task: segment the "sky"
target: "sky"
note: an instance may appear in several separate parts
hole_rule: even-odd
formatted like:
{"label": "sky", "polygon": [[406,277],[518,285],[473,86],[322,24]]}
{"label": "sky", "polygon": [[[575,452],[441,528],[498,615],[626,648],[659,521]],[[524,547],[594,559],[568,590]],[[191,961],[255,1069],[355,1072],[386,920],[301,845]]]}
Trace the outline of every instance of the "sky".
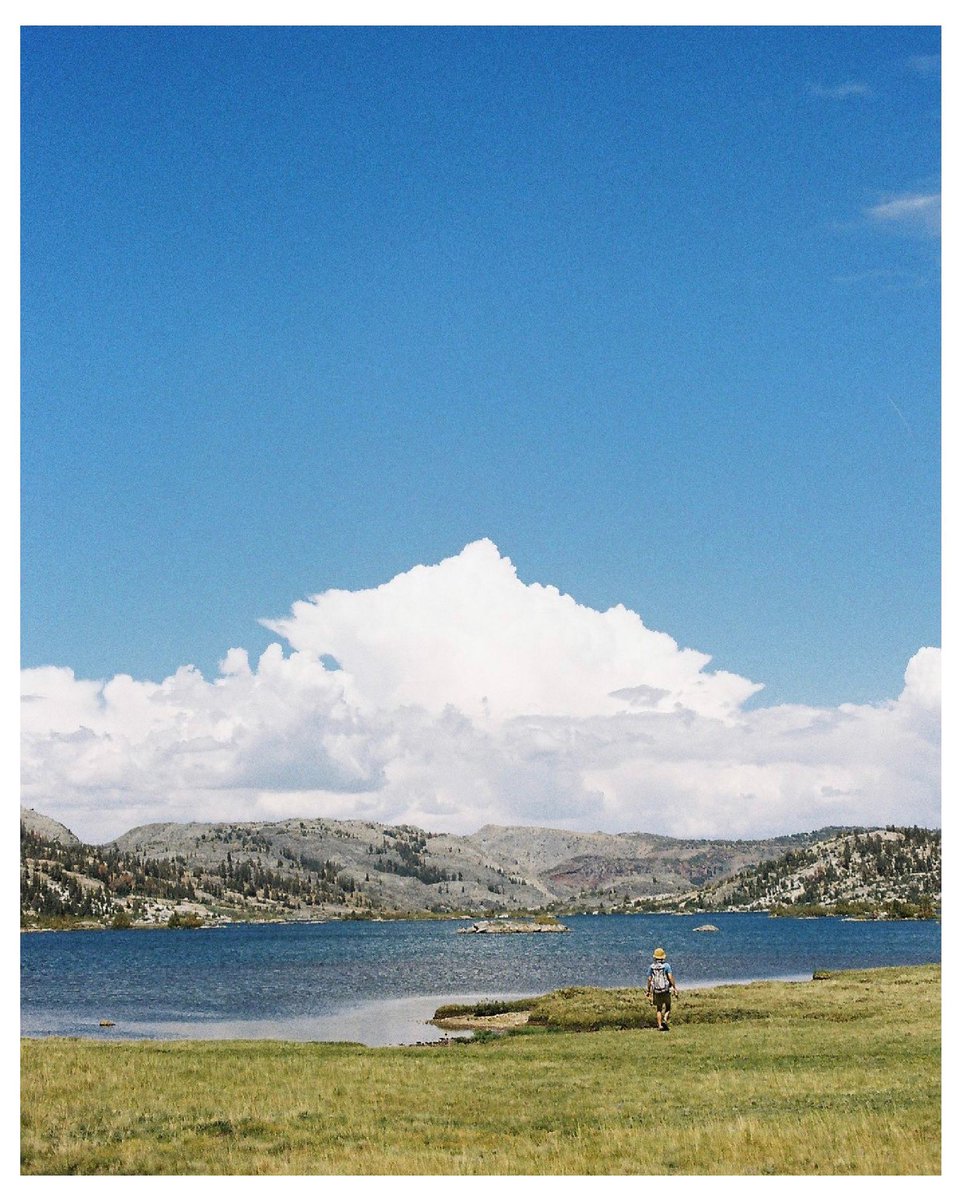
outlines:
{"label": "sky", "polygon": [[940,41],[937,27],[294,28],[26,27],[22,40],[22,627],[24,801],[96,841],[148,820],[361,816],[466,832],[488,821],[715,836],[779,833],[837,823],[939,823]]}

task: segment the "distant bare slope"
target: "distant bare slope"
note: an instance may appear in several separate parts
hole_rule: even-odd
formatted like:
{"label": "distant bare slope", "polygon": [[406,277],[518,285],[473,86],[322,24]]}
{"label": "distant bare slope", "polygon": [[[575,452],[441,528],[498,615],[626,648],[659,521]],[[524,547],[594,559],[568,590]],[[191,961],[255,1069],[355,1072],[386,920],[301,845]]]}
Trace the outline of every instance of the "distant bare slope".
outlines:
{"label": "distant bare slope", "polygon": [[80,840],[65,826],[53,819],[37,812],[31,808],[20,807],[20,821],[28,831],[39,835],[48,841],[69,846],[80,844]]}
{"label": "distant bare slope", "polygon": [[834,829],[755,840],[676,839],[647,833],[583,833],[541,828],[487,826],[465,839],[519,873],[537,879],[555,898],[567,900],[577,896],[645,897],[686,892],[725,878],[750,865],[833,835]]}

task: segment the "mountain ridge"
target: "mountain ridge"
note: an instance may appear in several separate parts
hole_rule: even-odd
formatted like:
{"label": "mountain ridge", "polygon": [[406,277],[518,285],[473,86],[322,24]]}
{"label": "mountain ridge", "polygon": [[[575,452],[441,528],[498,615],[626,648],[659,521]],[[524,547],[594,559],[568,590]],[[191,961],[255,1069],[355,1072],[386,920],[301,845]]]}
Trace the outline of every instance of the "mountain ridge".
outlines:
{"label": "mountain ridge", "polygon": [[[32,810],[21,808],[22,917],[28,922],[61,916],[100,921],[164,922],[180,909],[204,920],[268,919],[301,920],[345,916],[424,915],[490,915],[505,911],[627,911],[684,905],[706,907],[724,899],[723,885],[762,864],[805,853],[817,864],[822,853],[816,847],[865,831],[839,826],[763,839],[690,839],[636,832],[616,834],[562,830],[549,827],[485,825],[470,835],[431,833],[412,825],[387,825],[376,821],[293,818],[270,822],[156,822],[138,826],[99,847],[82,843],[65,825]],[[758,894],[744,901],[758,907]]]}

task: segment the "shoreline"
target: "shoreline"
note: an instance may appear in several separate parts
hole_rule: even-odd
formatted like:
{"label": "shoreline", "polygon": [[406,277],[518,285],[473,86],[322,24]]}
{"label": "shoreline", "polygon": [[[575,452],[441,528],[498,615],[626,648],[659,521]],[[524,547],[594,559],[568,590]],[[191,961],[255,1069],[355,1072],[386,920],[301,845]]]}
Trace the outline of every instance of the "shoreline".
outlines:
{"label": "shoreline", "polygon": [[[430,1036],[433,1030],[497,1029],[498,1016],[516,1017],[519,1013],[497,1014],[492,1018],[478,1018],[478,1025],[442,1025],[434,1022],[434,1014],[442,1005],[497,1003],[539,998],[534,993],[473,993],[422,994],[378,1000],[368,1000],[308,1018],[219,1020],[198,1021],[188,1029],[183,1022],[147,1021],[132,1029],[121,1020],[108,1029],[99,1028],[97,1017],[85,1020],[90,1032],[66,1032],[20,1033],[21,1040],[42,1041],[69,1039],[90,1043],[162,1042],[166,1044],[236,1041],[259,1043],[295,1042],[305,1044],[333,1044],[347,1042],[373,1047],[405,1046],[434,1043],[444,1038]],[[767,983],[803,983],[815,980],[815,971],[745,978],[696,980],[679,988],[680,995]],[[384,1040],[385,1031],[403,1026],[407,1035],[401,1040]],[[627,983],[612,985],[598,990],[611,991],[642,986],[637,979]],[[845,968],[839,972],[894,968],[903,964],[887,964],[887,968]],[[942,965],[938,963],[904,964],[908,969]],[[520,1021],[511,1021],[507,1027],[524,1024]],[[362,1037],[347,1036],[351,1029]],[[569,986],[594,987],[590,983]]]}
{"label": "shoreline", "polygon": [[[356,922],[360,924],[418,922],[494,921],[494,918],[465,915],[412,914],[367,916],[340,915],[312,918],[248,918],[210,921],[191,929],[180,930],[163,923],[141,923],[122,928],[114,928],[107,924],[71,925],[60,928],[48,926],[20,926],[20,934],[98,932],[120,933],[152,931],[189,932],[230,928],[236,926],[296,925],[319,925]],[[832,914],[774,914],[769,910],[726,909],[685,912],[664,911],[650,912],[582,912],[558,914],[566,919],[585,917],[628,917],[642,919],[666,917],[694,919],[707,916],[768,916],[773,920],[828,920],[880,924],[941,922],[941,912],[928,917],[915,916],[857,917]],[[529,919],[538,918],[535,912]]]}

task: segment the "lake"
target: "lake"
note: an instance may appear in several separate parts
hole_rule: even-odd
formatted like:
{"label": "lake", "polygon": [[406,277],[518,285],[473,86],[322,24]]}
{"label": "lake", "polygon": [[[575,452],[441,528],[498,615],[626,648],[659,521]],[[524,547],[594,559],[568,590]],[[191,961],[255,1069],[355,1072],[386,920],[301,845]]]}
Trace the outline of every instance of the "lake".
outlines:
{"label": "lake", "polygon": [[[774,920],[763,914],[576,916],[564,918],[569,934],[461,935],[469,921],[427,921],[240,924],[191,930],[78,931],[21,935],[21,1033],[25,1036],[85,1036],[103,1038],[268,1038],[357,1041],[368,1045],[406,1044],[437,1039],[439,1031],[426,1023],[441,1002],[533,995],[566,985],[643,986],[653,947],[665,946],[680,988],[723,982],[810,978],[813,970],[920,964],[941,961],[939,921],[852,922],[836,918]],[[705,921],[719,926],[716,934],[694,932]],[[101,1029],[100,1019],[116,1023]]]}

